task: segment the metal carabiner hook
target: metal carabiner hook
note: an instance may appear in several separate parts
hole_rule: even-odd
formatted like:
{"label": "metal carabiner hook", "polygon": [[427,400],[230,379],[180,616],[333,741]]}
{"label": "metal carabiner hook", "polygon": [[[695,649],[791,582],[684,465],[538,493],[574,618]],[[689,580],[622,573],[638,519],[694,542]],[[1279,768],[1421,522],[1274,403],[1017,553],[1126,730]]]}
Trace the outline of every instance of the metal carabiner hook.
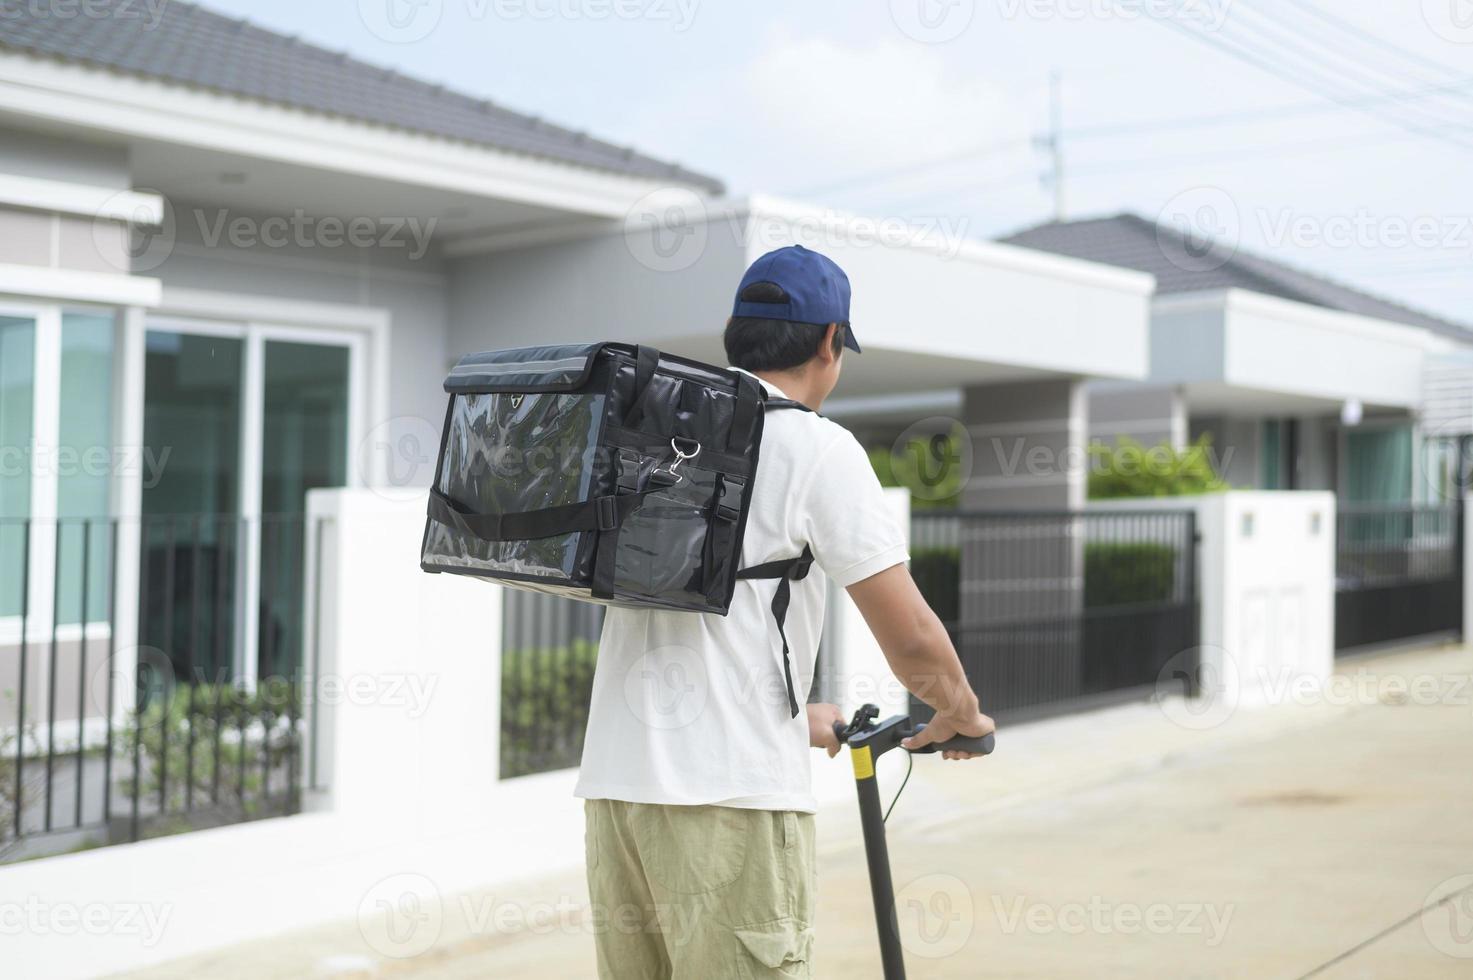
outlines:
{"label": "metal carabiner hook", "polygon": [[688,453],[681,450],[677,444],[676,439],[672,437],[671,442],[671,447],[677,458],[668,466],[667,470],[670,474],[679,478],[677,470],[681,463],[688,459],[692,459],[699,455],[701,448],[700,442],[695,443],[695,449]]}

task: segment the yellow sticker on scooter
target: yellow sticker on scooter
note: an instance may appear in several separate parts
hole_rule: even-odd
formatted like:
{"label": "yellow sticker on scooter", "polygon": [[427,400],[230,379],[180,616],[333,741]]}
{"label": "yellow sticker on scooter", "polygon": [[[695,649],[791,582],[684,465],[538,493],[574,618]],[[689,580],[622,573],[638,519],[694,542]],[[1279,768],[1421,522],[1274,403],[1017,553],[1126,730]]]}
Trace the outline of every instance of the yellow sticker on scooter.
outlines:
{"label": "yellow sticker on scooter", "polygon": [[851,751],[853,766],[856,779],[862,779],[873,778],[875,774],[871,749],[868,745]]}

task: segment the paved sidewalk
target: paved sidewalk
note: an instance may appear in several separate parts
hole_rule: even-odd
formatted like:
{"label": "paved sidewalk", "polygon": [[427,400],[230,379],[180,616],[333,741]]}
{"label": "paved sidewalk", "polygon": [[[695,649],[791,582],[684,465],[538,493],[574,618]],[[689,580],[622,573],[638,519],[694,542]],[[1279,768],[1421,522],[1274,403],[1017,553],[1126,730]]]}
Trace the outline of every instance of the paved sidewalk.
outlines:
{"label": "paved sidewalk", "polygon": [[[911,977],[1108,978],[1468,978],[1473,970],[1473,655],[1459,648],[1439,648],[1342,663],[1339,682],[1323,693],[1284,697],[1278,705],[1192,715],[1181,704],[1137,705],[1003,731],[994,758],[964,765],[922,757],[891,822],[890,842]],[[581,877],[565,877],[486,894],[444,897],[431,948],[412,957],[385,956],[417,948],[415,929],[393,936],[348,922],[181,962],[133,976],[154,978],[479,977],[587,978],[593,975]],[[820,815],[821,890],[817,953],[819,977],[879,977],[864,859],[853,805]],[[882,792],[887,800],[897,781],[883,772]],[[404,922],[429,921],[409,909]]]}

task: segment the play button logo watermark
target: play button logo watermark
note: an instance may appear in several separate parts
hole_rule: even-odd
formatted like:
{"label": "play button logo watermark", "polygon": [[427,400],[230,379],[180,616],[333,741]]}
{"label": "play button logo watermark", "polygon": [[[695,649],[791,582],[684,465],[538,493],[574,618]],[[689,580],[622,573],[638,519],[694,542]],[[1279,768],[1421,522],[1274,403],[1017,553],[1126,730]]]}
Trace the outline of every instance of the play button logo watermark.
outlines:
{"label": "play button logo watermark", "polygon": [[659,730],[677,730],[692,724],[705,710],[710,690],[709,677],[704,660],[695,650],[678,644],[652,649],[635,660],[625,672],[624,692],[627,705],[636,718],[651,728]]}
{"label": "play button logo watermark", "polygon": [[360,935],[373,951],[387,958],[406,959],[420,955],[431,949],[440,936],[443,920],[443,905],[440,893],[435,883],[422,874],[400,873],[382,879],[363,895],[358,906],[357,919]]}
{"label": "play button logo watermark", "polygon": [[440,24],[444,11],[444,0],[357,0],[360,20],[373,36],[390,43],[405,44],[418,42],[429,36]]}
{"label": "play button logo watermark", "polygon": [[1195,731],[1215,729],[1225,723],[1236,713],[1242,699],[1242,683],[1236,659],[1222,647],[1204,646],[1185,650],[1173,656],[1159,672],[1154,697],[1159,708],[1170,721],[1182,728]]}
{"label": "play button logo watermark", "polygon": [[639,264],[655,272],[678,272],[689,268],[697,262],[704,253],[709,235],[708,216],[703,199],[689,188],[665,187],[641,196],[626,213],[623,225],[623,239],[629,252]]}
{"label": "play button logo watermark", "polygon": [[938,44],[953,40],[962,35],[972,23],[976,12],[976,0],[891,0],[890,5],[892,20],[903,33],[914,40],[929,44]]}
{"label": "play button logo watermark", "polygon": [[1473,44],[1473,0],[1422,0],[1423,19],[1438,36],[1453,43],[1462,44]]}
{"label": "play button logo watermark", "polygon": [[1445,880],[1428,893],[1420,919],[1425,937],[1434,948],[1448,956],[1460,959],[1473,959],[1473,874],[1465,874]]}

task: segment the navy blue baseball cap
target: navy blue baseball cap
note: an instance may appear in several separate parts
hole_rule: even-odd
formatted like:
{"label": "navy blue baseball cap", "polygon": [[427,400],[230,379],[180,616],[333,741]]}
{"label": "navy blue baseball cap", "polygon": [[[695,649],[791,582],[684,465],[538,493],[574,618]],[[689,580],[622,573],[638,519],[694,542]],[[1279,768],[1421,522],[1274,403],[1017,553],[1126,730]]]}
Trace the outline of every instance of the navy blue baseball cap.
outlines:
{"label": "navy blue baseball cap", "polygon": [[[738,288],[732,316],[771,319],[818,325],[837,323],[845,328],[845,346],[857,352],[861,351],[849,322],[851,292],[848,277],[838,265],[826,256],[798,244],[771,251],[757,259],[745,273]],[[781,288],[788,296],[788,302],[770,303],[743,301],[740,295],[750,286],[757,283],[771,283]]]}

